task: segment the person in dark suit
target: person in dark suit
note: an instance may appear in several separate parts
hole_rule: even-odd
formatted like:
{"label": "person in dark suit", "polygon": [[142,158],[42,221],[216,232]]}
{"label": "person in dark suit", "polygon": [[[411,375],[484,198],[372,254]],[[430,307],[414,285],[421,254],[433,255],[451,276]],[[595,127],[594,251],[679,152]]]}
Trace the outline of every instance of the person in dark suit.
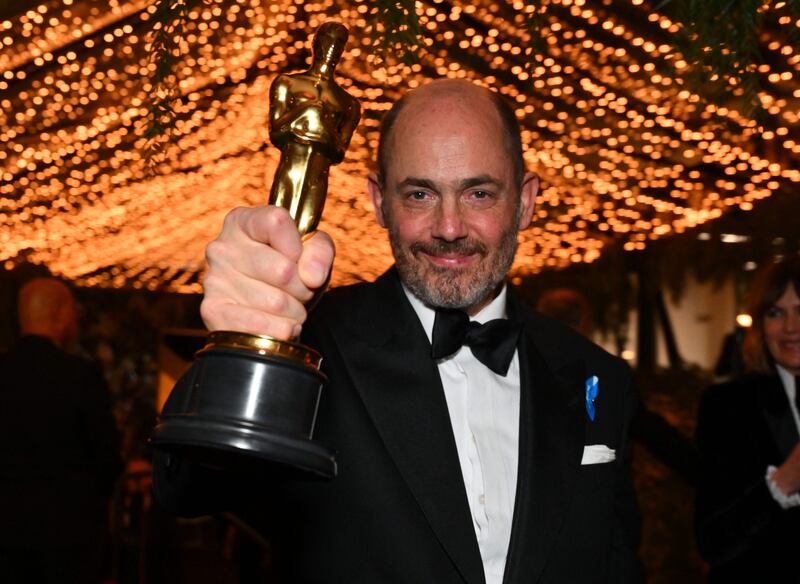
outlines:
{"label": "person in dark suit", "polygon": [[696,527],[699,550],[710,566],[709,581],[716,583],[776,581],[788,574],[797,574],[796,552],[800,531],[800,459],[798,397],[800,374],[800,256],[794,255],[766,267],[754,282],[749,309],[753,322],[745,337],[744,356],[748,372],[738,378],[709,388],[702,398],[698,415],[697,440],[701,455],[701,470],[696,503]]}
{"label": "person in dark suit", "polygon": [[396,265],[372,283],[334,289],[307,315],[303,305],[326,280],[335,254],[330,237],[320,232],[302,242],[288,213],[276,207],[238,209],[229,214],[219,237],[207,247],[209,266],[201,311],[210,330],[238,330],[287,338],[297,335],[324,355],[323,371],[327,377],[314,437],[338,450],[338,476],[332,481],[273,480],[267,491],[250,476],[221,477],[170,454],[154,463],[156,496],[169,507],[190,513],[227,490],[229,505],[257,499],[260,506],[271,504],[275,559],[287,582],[408,583],[431,582],[456,584],[634,582],[642,577],[637,555],[639,514],[629,474],[630,444],[627,434],[634,402],[628,367],[564,325],[529,311],[505,280],[516,250],[517,232],[530,224],[539,180],[524,169],[519,130],[513,111],[497,94],[463,81],[439,80],[405,95],[383,119],[377,172],[369,175],[368,188],[379,224],[388,230]]}
{"label": "person in dark suit", "polygon": [[20,289],[18,306],[21,339],[7,354],[0,356],[0,540],[0,581],[5,584],[30,583],[59,583],[92,584],[100,581],[108,497],[121,467],[118,433],[111,413],[108,393],[99,369],[63,350],[75,339],[77,331],[75,300],[66,285],[54,278],[35,278]]}

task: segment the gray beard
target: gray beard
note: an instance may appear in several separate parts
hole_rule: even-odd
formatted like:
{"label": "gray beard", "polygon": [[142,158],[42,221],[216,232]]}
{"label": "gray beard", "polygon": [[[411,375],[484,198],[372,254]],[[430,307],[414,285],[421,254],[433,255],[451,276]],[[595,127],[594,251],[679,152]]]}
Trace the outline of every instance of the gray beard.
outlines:
{"label": "gray beard", "polygon": [[[402,246],[391,224],[389,230],[390,243],[400,278],[404,285],[420,300],[429,307],[466,310],[480,303],[494,294],[504,280],[513,262],[517,247],[517,233],[512,227],[502,237],[499,247],[493,255],[482,242],[467,239],[450,242],[438,240],[428,243],[417,242],[406,248]],[[419,252],[439,253],[448,251],[467,254],[478,253],[481,257],[479,265],[462,270],[437,267],[420,258]]]}

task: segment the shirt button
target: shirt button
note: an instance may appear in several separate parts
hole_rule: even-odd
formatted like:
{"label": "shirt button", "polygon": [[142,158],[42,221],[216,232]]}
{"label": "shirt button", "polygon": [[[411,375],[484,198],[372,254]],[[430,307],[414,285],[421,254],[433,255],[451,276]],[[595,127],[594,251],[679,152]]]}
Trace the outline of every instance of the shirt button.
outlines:
{"label": "shirt button", "polygon": [[483,505],[485,504],[485,494],[484,496],[483,494],[479,496],[479,502],[482,506]]}

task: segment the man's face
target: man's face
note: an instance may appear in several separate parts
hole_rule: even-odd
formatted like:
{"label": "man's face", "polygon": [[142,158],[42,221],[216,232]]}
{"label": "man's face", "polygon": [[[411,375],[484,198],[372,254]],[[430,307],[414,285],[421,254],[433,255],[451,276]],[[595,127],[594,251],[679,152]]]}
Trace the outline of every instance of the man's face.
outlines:
{"label": "man's face", "polygon": [[429,306],[464,309],[473,314],[490,302],[513,261],[517,231],[529,224],[538,181],[531,175],[526,176],[521,196],[513,176],[513,169],[503,137],[500,119],[492,103],[484,95],[436,95],[412,100],[400,114],[391,135],[384,190],[380,189],[374,177],[370,182],[370,190],[379,223],[388,229],[393,253],[401,279],[417,297]]}

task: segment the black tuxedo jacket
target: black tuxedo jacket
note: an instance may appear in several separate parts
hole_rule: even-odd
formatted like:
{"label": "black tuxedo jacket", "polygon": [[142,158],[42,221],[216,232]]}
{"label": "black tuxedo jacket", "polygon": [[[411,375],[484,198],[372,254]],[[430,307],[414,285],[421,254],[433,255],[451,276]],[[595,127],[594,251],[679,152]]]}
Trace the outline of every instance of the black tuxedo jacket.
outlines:
{"label": "black tuxedo jacket", "polygon": [[[338,451],[338,477],[330,482],[279,481],[269,493],[275,512],[269,519],[287,582],[482,584],[484,580],[482,561],[474,531],[443,390],[428,339],[393,269],[375,282],[338,289],[327,293],[304,326],[304,341],[324,354],[323,371],[328,377],[318,414],[315,438]],[[519,466],[516,501],[505,583],[625,583],[640,577],[637,549],[639,517],[630,479],[627,428],[634,404],[628,367],[564,326],[527,311],[509,291],[509,314],[524,324],[520,345],[521,386]],[[198,497],[175,489],[159,470],[156,460],[156,493],[169,507],[184,506]],[[603,444],[616,450],[617,460],[608,464],[580,465],[585,444]],[[595,422],[588,420],[585,407],[585,379],[597,374],[600,386]]]}
{"label": "black tuxedo jacket", "polygon": [[6,355],[0,355],[0,548],[51,548],[98,542],[103,532],[108,500],[121,467],[119,438],[110,406],[110,397],[100,370],[88,362],[59,350],[48,338],[25,335]]}
{"label": "black tuxedo jacket", "polygon": [[783,385],[777,375],[760,375],[752,374],[708,389],[701,401],[696,432],[701,458],[701,469],[697,492],[696,513],[697,540],[701,554],[710,563],[710,582],[752,582],[777,580],[779,575],[797,573],[796,553],[800,540],[800,507],[784,511],[772,497],[764,480],[768,465],[779,466],[798,442],[798,434]]}

